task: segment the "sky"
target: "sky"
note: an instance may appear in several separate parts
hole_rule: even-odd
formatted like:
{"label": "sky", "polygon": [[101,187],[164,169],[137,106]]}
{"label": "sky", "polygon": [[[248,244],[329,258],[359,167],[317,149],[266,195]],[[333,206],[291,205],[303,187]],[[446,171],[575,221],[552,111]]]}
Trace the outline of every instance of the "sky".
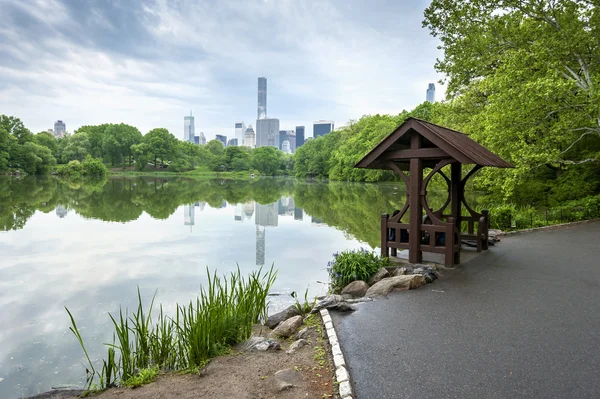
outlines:
{"label": "sky", "polygon": [[0,114],[18,116],[33,133],[52,128],[55,120],[63,120],[71,133],[82,125],[122,122],[136,126],[143,134],[154,128],[163,127],[183,140],[184,116],[193,111],[197,135],[203,131],[208,141],[218,133],[232,138],[236,120],[255,126],[257,113],[257,77],[267,76],[267,116],[279,119],[282,131],[304,124],[307,137],[312,135],[312,123],[317,120],[334,120],[337,128],[368,114],[396,114],[424,102],[428,83],[436,82],[436,101],[444,98],[444,87],[437,83],[443,76],[435,71],[434,62],[442,55],[437,42],[421,24],[428,0],[226,0],[0,0]]}

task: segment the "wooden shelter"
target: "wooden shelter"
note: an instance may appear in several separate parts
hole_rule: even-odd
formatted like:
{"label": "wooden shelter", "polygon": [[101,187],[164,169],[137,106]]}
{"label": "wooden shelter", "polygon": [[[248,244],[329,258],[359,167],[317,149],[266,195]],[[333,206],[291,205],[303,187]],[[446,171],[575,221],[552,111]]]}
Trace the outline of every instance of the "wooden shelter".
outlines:
{"label": "wooden shelter", "polygon": [[[451,266],[460,262],[460,249],[463,238],[477,241],[477,252],[488,249],[489,214],[484,209],[480,214],[471,208],[465,199],[464,191],[466,183],[472,175],[484,166],[509,168],[513,166],[471,139],[463,133],[414,118],[409,118],[388,136],[355,165],[356,168],[389,169],[402,178],[406,185],[407,200],[403,208],[392,215],[383,214],[381,218],[381,255],[388,257],[390,247],[394,257],[399,249],[409,249],[409,263],[421,263],[423,252],[439,253],[444,255],[446,265]],[[427,203],[427,187],[431,179],[436,173],[441,175],[448,184],[448,197],[444,205],[438,210],[432,210]],[[475,165],[463,178],[462,173],[462,164]],[[409,224],[402,223],[402,217],[410,210]],[[450,164],[450,179],[441,169]],[[461,215],[461,204],[465,205],[468,215]],[[427,176],[423,177],[424,168],[432,169]],[[445,212],[450,205],[449,213]],[[461,231],[466,226],[466,232]],[[426,217],[422,218],[425,210]]]}

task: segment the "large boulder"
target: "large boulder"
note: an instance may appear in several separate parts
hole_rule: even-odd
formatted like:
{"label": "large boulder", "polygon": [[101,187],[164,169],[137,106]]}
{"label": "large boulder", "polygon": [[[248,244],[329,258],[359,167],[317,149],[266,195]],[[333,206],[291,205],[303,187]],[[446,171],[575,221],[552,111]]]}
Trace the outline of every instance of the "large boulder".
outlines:
{"label": "large boulder", "polygon": [[423,275],[414,274],[416,275],[404,275],[385,278],[370,287],[366,294],[367,297],[387,296],[392,290],[406,290],[418,288],[426,283]]}
{"label": "large boulder", "polygon": [[253,336],[238,346],[240,351],[246,352],[249,351],[258,351],[277,350],[281,350],[280,344],[276,341],[268,339],[264,337]]}
{"label": "large boulder", "polygon": [[345,287],[342,291],[342,296],[348,295],[351,297],[359,298],[357,297],[363,297],[369,288],[369,285],[365,282],[361,280],[357,280],[352,282]]}
{"label": "large boulder", "polygon": [[387,269],[382,267],[369,279],[368,284],[371,286],[376,283],[389,276],[389,273]]}
{"label": "large boulder", "polygon": [[311,334],[317,330],[317,326],[310,326],[302,329],[295,334],[295,339],[299,340],[302,339],[306,340],[307,339],[311,336]]}
{"label": "large boulder", "polygon": [[300,314],[296,306],[292,305],[284,310],[273,315],[269,316],[265,324],[268,328],[272,329],[276,327],[279,323],[292,317]]}
{"label": "large boulder", "polygon": [[302,324],[303,320],[302,316],[298,315],[281,322],[272,332],[271,335],[273,336],[284,337],[286,338],[291,336],[296,333],[296,332]]}

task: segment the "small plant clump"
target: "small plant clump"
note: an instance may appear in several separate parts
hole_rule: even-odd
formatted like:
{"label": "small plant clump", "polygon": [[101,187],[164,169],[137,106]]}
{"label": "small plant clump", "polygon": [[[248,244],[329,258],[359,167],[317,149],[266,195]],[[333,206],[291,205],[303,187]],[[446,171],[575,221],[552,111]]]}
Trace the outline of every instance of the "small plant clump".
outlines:
{"label": "small plant clump", "polygon": [[294,297],[295,301],[295,306],[299,313],[303,318],[311,312],[316,303],[317,299],[315,297],[312,302],[309,302],[308,297],[308,288],[307,288],[304,295],[304,302],[302,303],[300,302],[296,293],[297,292],[292,292],[292,297]]}
{"label": "small plant clump", "polygon": [[389,258],[382,258],[374,253],[363,248],[358,250],[346,251],[333,254],[334,259],[328,263],[327,270],[330,277],[330,285],[332,292],[339,292],[352,281],[361,280],[366,281],[372,276],[381,268],[389,265]]}
{"label": "small plant clump", "polygon": [[138,309],[131,315],[121,310],[116,318],[109,314],[115,330],[112,344],[106,344],[108,348],[108,358],[102,360],[102,368],[98,372],[90,358],[71,312],[67,309],[71,322],[70,328],[81,346],[88,363],[86,370],[87,390],[101,390],[115,385],[138,386],[152,381],[160,371],[185,370],[196,370],[206,365],[209,359],[227,353],[232,346],[250,337],[252,332],[252,325],[266,319],[268,306],[267,296],[277,274],[272,268],[266,272],[259,270],[244,279],[239,269],[222,279],[208,271],[208,285],[202,288],[196,301],[191,301],[186,305],[178,305],[174,318],[164,315],[162,305],[155,320],[152,316],[154,297],[146,314],[138,288]]}

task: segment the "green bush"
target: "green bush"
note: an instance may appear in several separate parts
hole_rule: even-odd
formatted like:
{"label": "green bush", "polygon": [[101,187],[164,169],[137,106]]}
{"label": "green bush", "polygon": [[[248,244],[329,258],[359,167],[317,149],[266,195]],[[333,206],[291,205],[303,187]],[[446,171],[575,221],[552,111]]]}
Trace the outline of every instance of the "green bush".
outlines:
{"label": "green bush", "polygon": [[380,257],[373,252],[360,248],[359,250],[347,251],[333,254],[334,259],[328,263],[327,269],[330,277],[330,285],[333,292],[339,292],[348,284],[353,281],[358,280],[366,281],[376,273],[381,267],[389,266],[389,259]]}
{"label": "green bush", "polygon": [[97,177],[105,176],[107,172],[107,169],[102,160],[98,158],[94,158],[89,154],[85,159],[82,165],[83,167],[83,174],[87,176],[99,176]]}

